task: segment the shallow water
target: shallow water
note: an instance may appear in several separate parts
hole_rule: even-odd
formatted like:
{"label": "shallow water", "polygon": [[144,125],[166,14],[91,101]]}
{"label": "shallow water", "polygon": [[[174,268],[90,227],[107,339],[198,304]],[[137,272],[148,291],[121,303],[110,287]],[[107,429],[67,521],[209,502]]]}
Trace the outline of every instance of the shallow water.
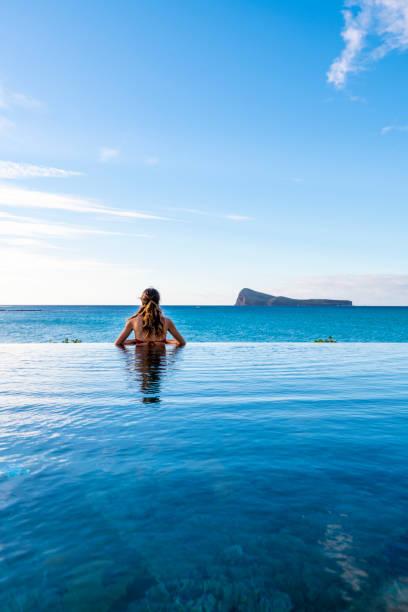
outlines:
{"label": "shallow water", "polygon": [[315,345],[299,344],[198,344],[179,349],[137,347],[124,351],[108,345],[0,345],[0,610],[7,610],[130,610],[331,610],[406,610],[408,605],[408,496],[406,487],[408,416],[408,345],[370,344]]}
{"label": "shallow water", "polygon": [[[285,342],[310,342],[317,338],[331,336],[342,342],[408,342],[408,307],[360,307],[352,308],[322,307],[275,307],[271,308],[253,307],[171,306],[164,308],[166,315],[171,317],[189,341],[210,342],[235,342],[239,341],[260,342],[264,341]],[[78,338],[84,342],[111,342],[118,336],[126,319],[136,311],[134,306],[16,306],[12,307],[0,307],[0,342],[60,342],[66,338]]]}

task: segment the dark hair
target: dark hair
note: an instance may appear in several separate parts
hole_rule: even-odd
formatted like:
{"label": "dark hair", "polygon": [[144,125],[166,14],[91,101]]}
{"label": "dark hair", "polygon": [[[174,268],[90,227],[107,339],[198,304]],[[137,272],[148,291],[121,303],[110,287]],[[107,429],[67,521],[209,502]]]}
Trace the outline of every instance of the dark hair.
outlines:
{"label": "dark hair", "polygon": [[141,297],[142,305],[138,312],[131,318],[140,317],[142,321],[142,329],[147,339],[148,338],[154,335],[159,336],[163,334],[164,328],[164,318],[160,306],[160,293],[155,289],[151,287],[144,290]]}

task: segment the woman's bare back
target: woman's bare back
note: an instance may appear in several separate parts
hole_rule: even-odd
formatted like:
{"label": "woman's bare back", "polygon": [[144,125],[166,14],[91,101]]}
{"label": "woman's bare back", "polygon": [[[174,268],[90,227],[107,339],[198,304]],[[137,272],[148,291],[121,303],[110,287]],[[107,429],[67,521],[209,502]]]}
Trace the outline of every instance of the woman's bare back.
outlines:
{"label": "woman's bare back", "polygon": [[[136,316],[128,320],[122,332],[115,342],[116,346],[120,346],[143,343],[164,343],[175,344],[182,347],[185,343],[185,341],[175,326],[172,320],[165,317],[163,317],[163,333],[159,336],[154,334],[148,338],[143,331],[142,324],[142,320]],[[134,333],[134,339],[129,340],[127,339],[132,332]],[[166,339],[169,332],[174,339],[170,340]]]}
{"label": "woman's bare back", "polygon": [[147,337],[143,329],[143,323],[140,317],[136,316],[131,320],[135,338],[136,342],[150,343],[155,342],[165,342],[168,329],[169,325],[169,319],[163,317],[163,333],[159,335],[154,334]]}

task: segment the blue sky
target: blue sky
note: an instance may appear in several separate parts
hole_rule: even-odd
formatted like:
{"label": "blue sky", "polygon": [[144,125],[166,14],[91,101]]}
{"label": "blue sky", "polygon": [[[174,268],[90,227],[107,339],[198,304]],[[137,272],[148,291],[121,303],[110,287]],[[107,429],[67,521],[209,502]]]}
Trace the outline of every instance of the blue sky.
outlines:
{"label": "blue sky", "polygon": [[328,297],[353,299],[356,304],[408,304],[407,194],[406,162],[408,143],[408,8],[406,0],[306,1],[186,1],[52,2],[25,3],[19,0],[0,6],[0,303],[134,303],[144,285],[158,286],[166,304],[230,304],[242,286],[295,297]]}

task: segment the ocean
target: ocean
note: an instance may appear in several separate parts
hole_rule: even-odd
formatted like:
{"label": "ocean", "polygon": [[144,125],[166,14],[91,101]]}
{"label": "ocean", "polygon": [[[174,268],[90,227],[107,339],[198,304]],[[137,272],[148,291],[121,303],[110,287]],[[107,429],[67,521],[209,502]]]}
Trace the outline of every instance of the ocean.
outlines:
{"label": "ocean", "polygon": [[[325,307],[272,307],[178,306],[165,306],[164,311],[175,323],[187,341],[204,342],[307,342],[331,336],[339,342],[408,342],[408,307],[355,307],[347,308]],[[113,342],[121,330],[126,318],[135,312],[135,306],[1,306],[0,311],[0,343],[62,342],[65,338],[78,339],[84,342]]]}

